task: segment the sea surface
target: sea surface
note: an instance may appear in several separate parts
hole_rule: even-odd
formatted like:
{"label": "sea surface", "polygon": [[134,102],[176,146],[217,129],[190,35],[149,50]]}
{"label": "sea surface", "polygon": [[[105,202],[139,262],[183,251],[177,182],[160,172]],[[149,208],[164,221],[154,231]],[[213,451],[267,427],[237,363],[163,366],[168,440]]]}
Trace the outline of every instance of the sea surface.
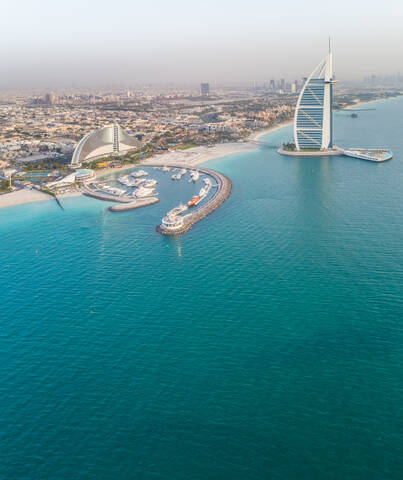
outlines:
{"label": "sea surface", "polygon": [[[234,184],[230,199],[180,238],[163,237],[154,231],[164,213],[191,195],[194,185],[160,181],[160,204],[122,213],[109,213],[107,203],[84,197],[63,199],[64,212],[52,200],[0,209],[0,480],[157,480],[222,479],[227,480],[296,479],[301,480],[402,479],[403,470],[403,97],[371,104],[377,110],[361,112],[356,120],[343,111],[335,114],[336,145],[392,148],[394,159],[381,165],[349,158],[295,158],[278,155],[271,147],[208,162],[208,166],[227,174]],[[268,134],[264,140],[272,145],[293,139],[291,126]]]}

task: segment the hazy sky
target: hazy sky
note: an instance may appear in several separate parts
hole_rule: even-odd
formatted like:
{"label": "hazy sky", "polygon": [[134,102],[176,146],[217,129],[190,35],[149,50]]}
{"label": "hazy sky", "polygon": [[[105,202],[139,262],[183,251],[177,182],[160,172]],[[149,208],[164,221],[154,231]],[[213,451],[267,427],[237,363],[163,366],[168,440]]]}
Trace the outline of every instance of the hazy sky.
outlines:
{"label": "hazy sky", "polygon": [[258,81],[273,77],[298,78],[308,73],[327,52],[327,36],[332,35],[335,73],[339,79],[359,79],[368,74],[393,73],[403,68],[403,0],[386,0],[379,2],[368,0],[248,0],[144,0],[3,0],[0,18],[0,87],[46,87],[118,84],[134,85],[146,82],[157,83],[167,82],[194,83],[204,80],[212,83]]}

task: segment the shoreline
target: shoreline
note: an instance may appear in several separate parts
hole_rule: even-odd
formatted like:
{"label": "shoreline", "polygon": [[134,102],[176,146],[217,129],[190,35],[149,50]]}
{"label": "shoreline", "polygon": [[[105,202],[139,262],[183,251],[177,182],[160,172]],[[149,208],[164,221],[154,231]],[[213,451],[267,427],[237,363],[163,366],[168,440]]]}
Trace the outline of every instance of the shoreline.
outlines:
{"label": "shoreline", "polygon": [[198,146],[185,150],[174,150],[153,156],[138,163],[128,164],[124,165],[121,169],[111,168],[106,168],[96,172],[96,178],[137,167],[141,165],[147,166],[176,163],[191,166],[195,166],[213,160],[225,157],[231,155],[256,150],[259,146],[252,142],[258,141],[263,136],[286,127],[292,124],[294,120],[288,120],[262,130],[254,131],[243,141],[216,144],[212,146]]}
{"label": "shoreline", "polygon": [[292,124],[294,120],[288,120],[262,130],[252,132],[244,141],[216,144],[210,147],[202,146],[195,147],[185,151],[177,150],[154,156],[142,162],[143,165],[152,165],[156,162],[161,163],[182,163],[185,165],[194,166],[231,155],[239,153],[243,153],[256,150],[259,146],[252,142],[259,141],[260,138],[268,134],[286,127]]}
{"label": "shoreline", "polygon": [[[120,171],[124,171],[141,165],[150,166],[154,164],[175,163],[190,166],[194,166],[232,155],[254,151],[260,147],[253,142],[259,141],[263,137],[273,132],[292,125],[294,120],[290,119],[262,130],[252,132],[244,141],[216,144],[212,146],[199,146],[191,148],[187,150],[176,150],[153,156],[139,163],[130,164],[124,165],[121,169],[111,168],[103,169],[95,172],[96,178]],[[41,201],[52,200],[48,195],[38,191],[25,188],[9,193],[0,195],[0,209],[12,206]],[[343,111],[364,105],[397,98],[399,97],[388,97],[390,98],[375,99],[364,101],[359,101],[356,103],[338,111]],[[80,192],[72,192],[58,196],[59,199],[84,195]]]}
{"label": "shoreline", "polygon": [[[29,203],[33,203],[43,201],[54,201],[53,197],[49,195],[34,189],[23,188],[19,190],[5,194],[0,195],[0,209],[23,204]],[[83,194],[80,192],[69,192],[57,196],[58,200],[65,198],[80,196]]]}

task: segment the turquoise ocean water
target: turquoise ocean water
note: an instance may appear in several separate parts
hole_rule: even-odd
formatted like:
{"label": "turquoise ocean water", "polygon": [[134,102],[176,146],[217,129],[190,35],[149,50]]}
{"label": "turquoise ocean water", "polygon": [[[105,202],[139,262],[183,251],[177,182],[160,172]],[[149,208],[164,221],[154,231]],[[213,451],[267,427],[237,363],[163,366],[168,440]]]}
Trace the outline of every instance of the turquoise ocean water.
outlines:
{"label": "turquoise ocean water", "polygon": [[[335,115],[336,143],[343,146],[391,147],[396,157],[382,165],[346,158],[283,158],[267,147],[207,163],[229,176],[233,183],[233,194],[222,206],[180,238],[165,238],[154,231],[163,213],[191,194],[192,185],[160,184],[161,203],[142,209],[118,214],[107,211],[108,204],[87,198],[64,199],[62,212],[52,200],[0,210],[0,478],[5,480],[220,479],[401,479],[403,470],[403,272],[403,98],[376,103],[376,111],[362,112],[357,120],[342,112]],[[274,144],[291,139],[291,127],[270,133],[264,140]]]}

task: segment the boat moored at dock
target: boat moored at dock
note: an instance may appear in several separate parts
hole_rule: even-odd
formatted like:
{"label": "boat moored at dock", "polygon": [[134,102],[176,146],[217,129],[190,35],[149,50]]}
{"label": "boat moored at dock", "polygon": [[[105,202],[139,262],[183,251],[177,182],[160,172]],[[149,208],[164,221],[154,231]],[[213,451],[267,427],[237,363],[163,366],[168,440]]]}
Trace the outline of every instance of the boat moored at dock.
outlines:
{"label": "boat moored at dock", "polygon": [[[197,208],[193,208],[187,212],[189,206],[181,204],[169,211],[156,228],[157,232],[166,235],[181,235],[189,229],[196,223],[208,215],[221,205],[230,194],[231,190],[231,182],[225,175],[213,170],[202,167],[198,169],[199,173],[208,176],[203,178],[204,184],[198,195],[194,196],[195,206],[198,205]],[[201,200],[206,197],[212,187],[216,188],[211,196],[201,203]],[[178,165],[173,165],[170,167],[174,168]],[[212,181],[214,179],[214,186]]]}
{"label": "boat moored at dock", "polygon": [[128,175],[125,175],[120,177],[116,180],[123,185],[126,185],[127,186],[130,181]]}
{"label": "boat moored at dock", "polygon": [[125,194],[125,190],[107,185],[101,182],[93,182],[92,184],[97,192],[104,193],[109,195],[118,196]]}
{"label": "boat moored at dock", "polygon": [[188,206],[181,203],[181,204],[169,211],[167,215],[178,215],[188,210]]}
{"label": "boat moored at dock", "polygon": [[191,207],[198,205],[207,195],[209,192],[212,186],[212,182],[211,182],[210,178],[205,178],[204,181],[205,185],[202,188],[199,193],[199,195],[193,196],[191,200],[188,202],[188,206]]}
{"label": "boat moored at dock", "polygon": [[143,186],[141,186],[134,191],[131,196],[137,198],[141,198],[148,197],[152,196],[157,195],[154,188],[147,188]]}
{"label": "boat moored at dock", "polygon": [[138,178],[150,175],[144,170],[138,170],[140,171],[135,171],[131,173],[130,174],[131,177]]}
{"label": "boat moored at dock", "polygon": [[198,196],[193,196],[189,202],[188,201],[188,205],[189,207],[193,207],[199,204],[202,199]]}
{"label": "boat moored at dock", "polygon": [[190,178],[189,182],[197,182],[199,180],[200,176],[200,174],[198,170],[194,170],[190,172]]}
{"label": "boat moored at dock", "polygon": [[158,182],[156,182],[158,181],[154,179],[144,180],[144,185],[142,185],[146,188],[151,188],[156,186]]}

